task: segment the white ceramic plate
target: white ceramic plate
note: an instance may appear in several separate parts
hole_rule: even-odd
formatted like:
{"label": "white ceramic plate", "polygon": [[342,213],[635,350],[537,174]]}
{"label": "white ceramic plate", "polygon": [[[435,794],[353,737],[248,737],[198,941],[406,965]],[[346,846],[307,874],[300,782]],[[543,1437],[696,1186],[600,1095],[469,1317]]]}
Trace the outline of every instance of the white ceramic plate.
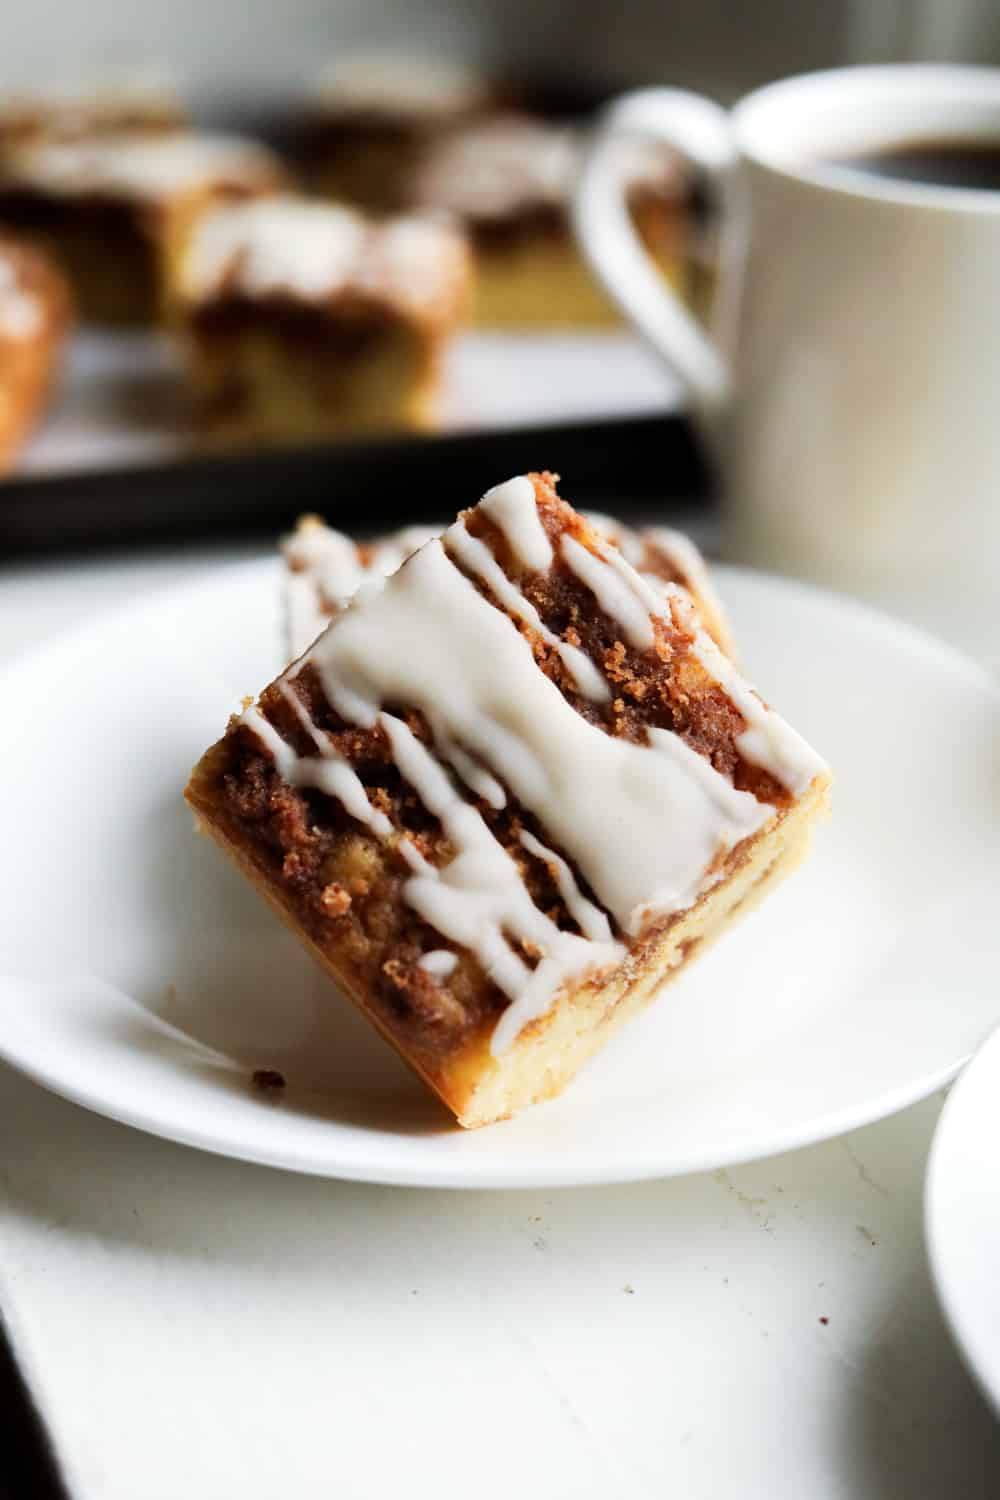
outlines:
{"label": "white ceramic plate", "polygon": [[938,1124],[928,1164],[925,1203],[926,1233],[931,1270],[943,1310],[973,1375],[1000,1417],[1000,1035],[997,1031],[977,1054],[950,1095]]}
{"label": "white ceramic plate", "polygon": [[[561,1099],[481,1132],[461,1133],[352,1010],[209,842],[196,837],[180,794],[189,768],[245,694],[260,688],[280,665],[276,567],[255,563],[96,622],[15,665],[0,682],[5,713],[0,758],[7,895],[0,909],[0,1055],[45,1086],[116,1119],[195,1146],[289,1169],[382,1182],[464,1186],[546,1186],[670,1175],[749,1159],[830,1136],[898,1109],[950,1079],[1000,1016],[989,934],[1000,831],[997,790],[1000,703],[984,676],[947,649],[867,609],[787,583],[731,572],[721,576],[744,657],[761,688],[828,757],[836,770],[835,815],[818,833],[812,860],[612,1044]],[[259,1098],[248,1083],[254,1067],[279,1068],[289,1083],[281,1102]]]}

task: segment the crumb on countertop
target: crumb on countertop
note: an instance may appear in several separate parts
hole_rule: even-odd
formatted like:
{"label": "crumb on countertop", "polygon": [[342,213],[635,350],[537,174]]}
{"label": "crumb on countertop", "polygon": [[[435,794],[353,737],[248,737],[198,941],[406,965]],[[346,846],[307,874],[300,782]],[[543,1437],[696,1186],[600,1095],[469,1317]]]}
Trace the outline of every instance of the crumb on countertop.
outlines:
{"label": "crumb on countertop", "polygon": [[286,1082],[284,1075],[279,1071],[274,1069],[258,1068],[252,1073],[252,1083],[255,1088],[264,1093],[270,1094],[279,1092],[285,1088]]}

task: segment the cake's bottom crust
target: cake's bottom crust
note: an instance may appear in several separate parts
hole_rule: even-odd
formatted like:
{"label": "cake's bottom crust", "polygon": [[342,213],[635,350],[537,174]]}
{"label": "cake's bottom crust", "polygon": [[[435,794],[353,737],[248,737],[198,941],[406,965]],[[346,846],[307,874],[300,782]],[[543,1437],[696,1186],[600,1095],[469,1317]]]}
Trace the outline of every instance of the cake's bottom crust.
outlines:
{"label": "cake's bottom crust", "polygon": [[350,974],[341,970],[303,928],[290,904],[254,858],[246,842],[222,825],[210,783],[201,784],[198,767],[185,794],[199,818],[199,828],[210,835],[238,865],[336,983],[349,996],[412,1069],[441,1097],[463,1127],[472,1128],[506,1118],[531,1104],[556,1096],[619,1027],[653,1000],[659,989],[722,933],[737,914],[751,910],[808,852],[813,822],[826,810],[829,780],[818,778],[803,798],[746,845],[737,869],[701,897],[696,905],[649,938],[641,951],[631,954],[606,983],[584,983],[563,994],[544,1017],[527,1027],[514,1044],[496,1059],[490,1051],[491,1033],[482,1033],[442,1060],[425,1059],[407,1049],[354,985]]}

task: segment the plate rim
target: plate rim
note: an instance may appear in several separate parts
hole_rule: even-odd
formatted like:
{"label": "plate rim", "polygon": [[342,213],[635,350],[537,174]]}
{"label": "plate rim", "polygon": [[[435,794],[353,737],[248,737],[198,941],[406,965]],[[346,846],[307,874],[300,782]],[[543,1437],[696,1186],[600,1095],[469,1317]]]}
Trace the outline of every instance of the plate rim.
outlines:
{"label": "plate rim", "polygon": [[[114,1108],[107,1100],[13,1054],[0,1030],[0,1059],[34,1083],[82,1108],[148,1134],[231,1159],[327,1178],[428,1188],[537,1189],[657,1180],[760,1160],[832,1139],[901,1111],[949,1083],[967,1064],[977,1047],[973,1045],[960,1058],[856,1106],[844,1106],[812,1120],[808,1128],[787,1129],[739,1150],[691,1152],[664,1163],[662,1151],[629,1158],[628,1164],[611,1170],[603,1160],[566,1161],[557,1172],[545,1157],[536,1172],[531,1156],[425,1161],[414,1166],[389,1160],[382,1152],[369,1161],[329,1153],[320,1161],[258,1151],[228,1137],[211,1139],[180,1124],[166,1125],[158,1117]],[[928,631],[864,601],[805,581],[754,569],[716,563],[715,570],[724,587],[729,581],[847,616],[957,676],[1000,709],[1000,687],[981,665]],[[88,638],[166,606],[239,587],[251,579],[277,578],[281,560],[273,555],[223,564],[195,581],[182,579],[155,588],[128,602],[96,611],[81,622],[70,624],[41,644],[18,653],[0,670],[0,691],[67,650],[86,649]]]}
{"label": "plate rim", "polygon": [[[817,1118],[809,1130],[796,1129],[738,1151],[695,1153],[665,1165],[661,1155],[630,1156],[631,1166],[611,1172],[604,1158],[568,1161],[556,1172],[548,1158],[517,1157],[463,1161],[443,1159],[439,1165],[390,1163],[383,1153],[363,1163],[356,1157],[340,1161],[331,1156],[308,1158],[252,1149],[224,1134],[207,1138],[179,1123],[161,1122],[154,1115],[116,1108],[106,1098],[10,1054],[0,1033],[0,1061],[55,1096],[100,1117],[156,1138],[223,1158],[313,1177],[386,1186],[449,1190],[520,1191],[623,1185],[684,1177],[758,1162],[832,1140],[897,1114],[948,1084],[967,1065],[967,1057],[892,1093],[891,1098],[881,1094],[873,1107],[845,1108]],[[455,1124],[452,1129],[460,1140],[465,1133]]]}

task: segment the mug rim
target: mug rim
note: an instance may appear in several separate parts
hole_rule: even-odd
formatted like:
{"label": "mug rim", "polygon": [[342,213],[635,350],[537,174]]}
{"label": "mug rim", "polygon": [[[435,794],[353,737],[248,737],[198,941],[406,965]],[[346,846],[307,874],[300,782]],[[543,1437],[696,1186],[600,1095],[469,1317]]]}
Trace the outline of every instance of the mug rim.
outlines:
{"label": "mug rim", "polygon": [[[831,164],[815,154],[796,161],[788,152],[788,140],[797,116],[800,120],[838,99],[841,106],[853,94],[858,104],[883,103],[889,107],[915,103],[923,110],[929,103],[960,105],[965,112],[980,106],[984,112],[982,135],[1000,144],[1000,67],[955,63],[892,63],[857,65],[798,74],[769,83],[744,96],[733,109],[731,119],[736,145],[747,160],[779,177],[848,198],[934,210],[1000,216],[1000,192],[996,189],[926,183],[867,174],[861,169]],[[868,130],[872,149],[917,134],[884,124]],[[767,141],[767,117],[781,123],[780,142],[772,151]],[[966,124],[955,138],[976,139],[980,131]],[[927,126],[927,135],[947,134],[947,124]],[[858,116],[852,115],[853,130],[858,131]],[[992,111],[992,120],[986,120],[985,111]]]}

